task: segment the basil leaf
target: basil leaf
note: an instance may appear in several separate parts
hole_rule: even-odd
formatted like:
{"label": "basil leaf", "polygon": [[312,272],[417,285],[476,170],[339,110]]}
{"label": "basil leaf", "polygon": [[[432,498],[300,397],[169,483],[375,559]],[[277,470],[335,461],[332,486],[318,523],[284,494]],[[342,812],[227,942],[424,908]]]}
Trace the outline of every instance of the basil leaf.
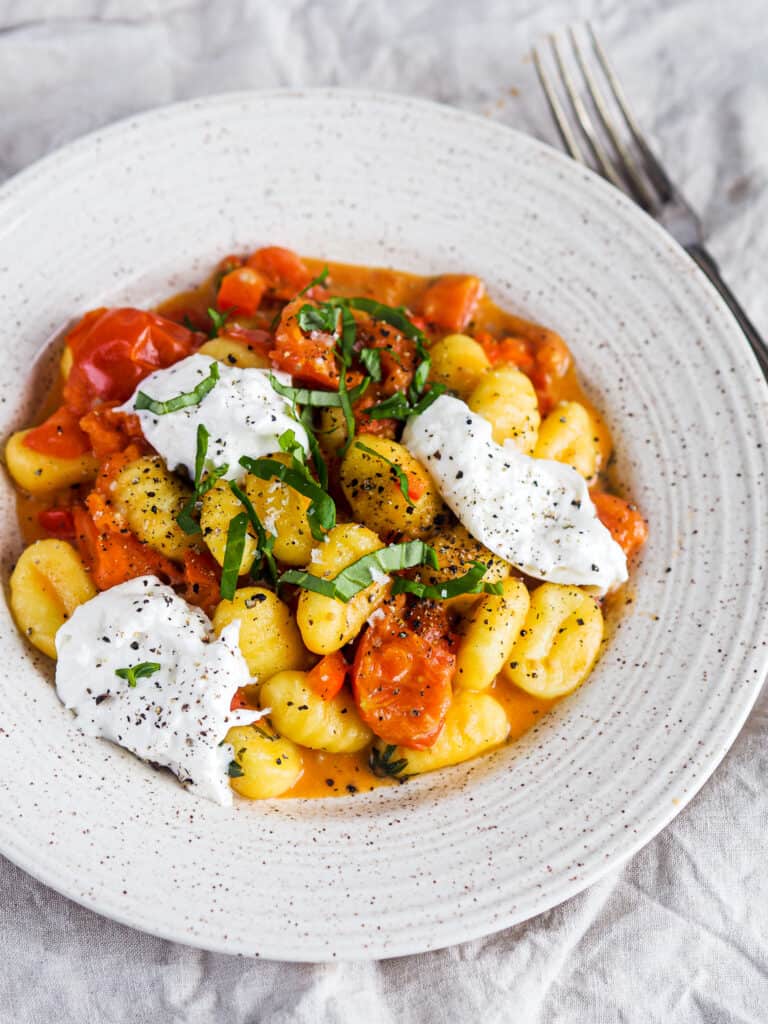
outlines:
{"label": "basil leaf", "polygon": [[409,593],[423,599],[434,600],[446,600],[461,595],[486,593],[498,595],[503,592],[501,583],[483,583],[482,579],[488,568],[484,563],[475,560],[472,567],[463,576],[435,585],[431,585],[401,577],[394,580],[392,594]]}
{"label": "basil leaf", "polygon": [[206,427],[202,423],[198,425],[196,436],[196,446],[195,467],[194,486],[196,490],[199,487],[204,469],[210,435]]}
{"label": "basil leaf", "polygon": [[[321,407],[341,407],[341,401],[337,391],[325,391],[294,387],[283,384],[270,372],[269,379],[271,385],[276,392],[293,403],[304,406]],[[364,394],[370,383],[370,378],[366,377],[360,384],[348,391],[350,401],[355,402]]]}
{"label": "basil leaf", "polygon": [[394,327],[407,337],[417,342],[417,346],[423,346],[426,340],[424,333],[409,319],[403,307],[392,307],[370,298],[362,297],[355,297],[348,300],[349,306],[366,313],[374,319],[383,321]]}
{"label": "basil leaf", "polygon": [[346,382],[344,368],[342,368],[342,372],[339,379],[338,392],[341,407],[345,422],[346,430],[346,439],[342,445],[338,448],[338,454],[342,457],[345,455],[355,435],[355,420],[349,393]]}
{"label": "basil leaf", "polygon": [[366,414],[373,419],[383,419],[390,418],[404,420],[408,418],[411,414],[411,407],[408,402],[406,395],[401,392],[396,392],[380,403],[371,407],[366,410]]}
{"label": "basil leaf", "polygon": [[326,303],[315,306],[308,303],[301,307],[297,315],[297,322],[300,329],[305,333],[320,332],[328,334],[335,334],[337,330],[338,316],[337,309]]}
{"label": "basil leaf", "polygon": [[305,571],[289,570],[283,573],[278,580],[278,586],[288,583],[347,603],[358,593],[372,584],[379,573],[387,573],[426,564],[436,569],[438,565],[436,553],[430,546],[417,540],[393,545],[369,553],[346,567],[332,579],[323,579]]}
{"label": "basil leaf", "polygon": [[248,515],[244,512],[238,514],[230,521],[227,533],[226,545],[223,563],[220,587],[222,599],[232,600],[236,590],[245,545],[248,522]]}
{"label": "basil leaf", "polygon": [[208,315],[212,322],[212,326],[209,332],[209,338],[216,338],[225,327],[229,316],[228,312],[222,313],[212,307],[208,307],[207,311]]}
{"label": "basil leaf", "polygon": [[156,673],[161,667],[161,663],[149,662],[143,662],[133,666],[115,669],[115,674],[119,677],[127,680],[129,688],[136,688],[138,678],[146,678]]}
{"label": "basil leaf", "polygon": [[307,405],[298,416],[299,420],[303,426],[307,435],[310,451],[317,474],[320,485],[324,490],[328,491],[328,469],[313,427],[311,410]]}
{"label": "basil leaf", "polygon": [[329,268],[326,264],[320,273],[315,277],[303,288],[298,292],[295,298],[301,297],[307,294],[310,289],[317,285],[324,285],[329,274]]}
{"label": "basil leaf", "polygon": [[336,525],[336,509],[332,497],[316,483],[298,470],[271,459],[254,459],[244,456],[238,461],[246,470],[262,480],[269,480],[276,477],[310,499],[310,504],[307,514],[313,536],[316,540],[322,540],[326,532]]}
{"label": "basil leaf", "polygon": [[412,402],[416,402],[424,390],[431,366],[431,361],[428,357],[423,359],[417,367],[415,371],[409,391],[409,396]]}
{"label": "basil leaf", "polygon": [[438,382],[434,382],[417,403],[413,405],[410,415],[418,415],[422,413],[427,409],[447,390],[446,385]]}
{"label": "basil leaf", "polygon": [[258,549],[252,565],[249,571],[251,575],[260,571],[265,562],[267,574],[272,583],[277,582],[277,569],[273,553],[275,536],[268,533],[247,494],[233,481],[229,481],[229,486],[232,492],[244,507],[247,515],[256,535]]}
{"label": "basil leaf", "polygon": [[227,771],[230,778],[237,778],[242,777],[246,774],[243,769],[236,759],[229,762]]}
{"label": "basil leaf", "polygon": [[395,745],[389,744],[382,750],[372,746],[369,758],[369,767],[373,774],[380,778],[399,776],[409,766],[406,758],[391,760],[396,749]]}
{"label": "basil leaf", "polygon": [[176,519],[177,523],[186,534],[193,535],[200,532],[200,527],[193,515],[197,503],[201,497],[211,489],[218,480],[228,472],[229,466],[225,464],[212,470],[203,482],[202,477],[204,470],[209,438],[209,432],[203,424],[199,424],[197,429],[194,486],[193,493],[185,503]]}
{"label": "basil leaf", "polygon": [[356,339],[357,325],[354,317],[348,307],[347,301],[343,299],[329,300],[338,305],[341,311],[341,323],[340,352],[342,364],[342,370],[349,367],[352,361],[352,350]]}
{"label": "basil leaf", "polygon": [[293,461],[306,470],[306,454],[304,448],[296,438],[295,432],[291,429],[288,429],[279,436],[278,441],[281,450],[286,453],[291,455]]}
{"label": "basil leaf", "polygon": [[380,382],[382,378],[381,357],[381,352],[379,349],[363,347],[358,355],[361,363],[373,381]]}
{"label": "basil leaf", "polygon": [[137,392],[134,408],[139,411],[148,410],[157,415],[163,415],[200,404],[203,399],[213,388],[219,380],[219,363],[215,360],[211,365],[209,373],[191,392],[184,393],[164,401],[155,400],[142,391]]}
{"label": "basil leaf", "polygon": [[415,500],[410,495],[408,487],[409,482],[407,474],[403,471],[399,465],[373,449],[365,445],[361,442],[357,441],[355,446],[359,449],[374,457],[379,459],[389,465],[396,476],[399,483],[401,492],[403,496],[411,505],[415,505]]}

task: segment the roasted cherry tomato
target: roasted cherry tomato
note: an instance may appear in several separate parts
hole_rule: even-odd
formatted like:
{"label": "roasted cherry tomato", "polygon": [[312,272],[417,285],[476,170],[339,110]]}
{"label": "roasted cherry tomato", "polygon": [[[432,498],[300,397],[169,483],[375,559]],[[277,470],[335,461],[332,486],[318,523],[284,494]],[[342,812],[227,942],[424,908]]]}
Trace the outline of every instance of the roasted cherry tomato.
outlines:
{"label": "roasted cherry tomato", "polygon": [[44,423],[29,431],[23,442],[25,446],[38,452],[59,458],[75,458],[90,451],[92,446],[89,437],[81,428],[79,422],[80,416],[65,406],[61,406]]}
{"label": "roasted cherry tomato", "polygon": [[267,281],[270,289],[276,298],[291,299],[311,281],[313,276],[296,252],[280,247],[272,246],[256,250],[246,261],[247,266],[259,272]]}
{"label": "roasted cherry tomato", "polygon": [[343,686],[350,667],[339,650],[324,657],[307,673],[306,682],[314,692],[324,700],[329,700],[339,692]]}
{"label": "roasted cherry tomato", "polygon": [[440,277],[429,286],[422,299],[421,310],[426,321],[446,330],[459,332],[464,330],[471,320],[484,291],[483,282],[475,276],[447,274]]}
{"label": "roasted cherry tomato", "polygon": [[65,404],[82,415],[97,401],[122,402],[129,398],[140,381],[156,369],[166,367],[190,354],[203,339],[201,335],[156,314],[132,308],[97,309],[87,314],[66,338],[73,357],[73,364],[64,388]]}
{"label": "roasted cherry tomato", "polygon": [[266,279],[257,271],[247,266],[235,269],[224,275],[220,284],[217,297],[218,308],[223,311],[228,311],[246,316],[252,316],[258,309],[267,285]]}
{"label": "roasted cherry tomato", "polygon": [[87,435],[92,449],[97,458],[103,459],[126,448],[131,442],[142,441],[143,437],[140,427],[140,422],[137,416],[115,411],[115,403],[106,403],[86,414],[80,421],[80,427]]}
{"label": "roasted cherry tomato", "polygon": [[451,683],[455,668],[455,641],[451,635],[445,610],[429,602],[417,602],[409,612],[404,612],[402,602],[391,602],[380,617],[375,617],[360,640],[352,672],[352,686],[361,718],[387,743],[418,749],[428,748],[435,742],[442,728],[450,703],[452,691]]}
{"label": "roasted cherry tomato", "polygon": [[634,554],[645,544],[648,534],[648,524],[636,506],[615,495],[593,490],[590,495],[596,507],[599,518],[610,532],[613,538],[621,547],[629,559]]}
{"label": "roasted cherry tomato", "polygon": [[304,297],[300,297],[286,305],[282,312],[275,336],[275,346],[270,355],[273,362],[277,367],[291,374],[302,382],[312,386],[334,389],[338,387],[340,376],[335,355],[336,342],[332,335],[321,331],[303,332],[298,323],[299,310],[306,304],[313,304]]}
{"label": "roasted cherry tomato", "polygon": [[220,586],[221,570],[217,562],[208,551],[200,552],[190,548],[184,553],[184,597],[189,603],[198,606],[211,617],[221,598]]}
{"label": "roasted cherry tomato", "polygon": [[38,521],[41,527],[48,533],[57,538],[73,538],[75,534],[74,520],[71,509],[62,507],[55,507],[39,511],[38,516]]}

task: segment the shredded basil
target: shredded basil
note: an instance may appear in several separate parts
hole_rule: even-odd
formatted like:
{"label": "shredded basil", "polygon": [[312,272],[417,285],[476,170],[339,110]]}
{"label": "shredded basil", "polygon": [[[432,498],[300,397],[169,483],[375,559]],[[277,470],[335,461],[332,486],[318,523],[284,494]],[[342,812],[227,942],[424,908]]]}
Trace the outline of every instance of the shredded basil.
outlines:
{"label": "shredded basil", "polygon": [[407,474],[402,469],[399,465],[373,449],[365,445],[358,440],[356,443],[356,447],[370,455],[379,459],[389,465],[397,477],[402,495],[411,505],[415,505],[415,499],[410,496],[409,489],[409,483]]}
{"label": "shredded basil", "polygon": [[161,668],[161,664],[153,662],[143,662],[136,665],[128,667],[115,669],[115,674],[121,678],[127,680],[129,688],[135,688],[137,685],[137,680],[141,678],[146,678],[158,672]]}
{"label": "shredded basil", "polygon": [[222,570],[220,588],[222,599],[232,600],[235,593],[244,551],[249,517],[244,511],[233,517],[229,524]]}
{"label": "shredded basil", "polygon": [[277,569],[273,552],[276,537],[267,531],[248,496],[234,481],[229,481],[229,486],[232,492],[244,507],[247,515],[256,535],[257,543],[257,552],[249,572],[250,576],[257,576],[266,564],[266,572],[273,585],[277,580]]}
{"label": "shredded basil", "polygon": [[200,532],[200,527],[193,515],[196,506],[201,497],[211,489],[218,480],[228,472],[229,466],[225,464],[210,471],[208,476],[204,481],[202,478],[205,466],[209,437],[209,432],[203,424],[199,424],[197,429],[196,442],[195,472],[193,493],[181,509],[176,521],[181,528],[186,534],[191,535]]}
{"label": "shredded basil", "polygon": [[191,392],[183,393],[170,399],[163,401],[153,399],[141,390],[137,393],[134,408],[139,411],[148,410],[157,415],[165,415],[182,409],[200,404],[205,396],[210,392],[219,380],[219,365],[217,361],[212,361],[209,373]]}
{"label": "shredded basil", "polygon": [[348,300],[350,307],[366,313],[374,319],[383,321],[394,327],[401,333],[423,347],[426,338],[423,333],[408,317],[403,307],[392,307],[367,297],[355,297]]}
{"label": "shredded basil", "polygon": [[334,501],[326,491],[311,479],[308,473],[303,473],[293,466],[287,466],[275,460],[266,458],[254,459],[244,456],[238,461],[246,470],[262,480],[269,480],[276,477],[310,499],[310,504],[307,510],[307,514],[313,537],[318,540],[323,539],[326,532],[336,525],[336,510]]}
{"label": "shredded basil", "polygon": [[223,313],[212,307],[208,307],[207,312],[212,324],[211,330],[208,332],[211,339],[216,338],[225,327],[229,316],[228,312]]}
{"label": "shredded basil", "polygon": [[467,595],[485,593],[498,595],[503,592],[501,583],[494,583],[482,582],[483,577],[487,571],[488,566],[481,562],[475,560],[472,567],[463,576],[435,585],[431,585],[401,577],[394,580],[392,594],[409,593],[422,599],[435,600],[446,600],[461,595]]}
{"label": "shredded basil", "polygon": [[[270,371],[269,380],[271,385],[276,392],[293,403],[304,406],[321,407],[340,407],[342,403],[338,392],[306,389],[283,385]],[[370,378],[365,377],[360,384],[348,391],[349,398],[353,402],[357,401],[366,391],[370,383]]]}
{"label": "shredded basil", "polygon": [[385,746],[383,751],[376,747],[372,747],[369,758],[369,766],[372,773],[379,778],[394,777],[401,776],[402,772],[408,767],[407,758],[391,759],[397,747],[391,744]]}
{"label": "shredded basil", "polygon": [[314,431],[311,408],[306,406],[297,417],[304,428],[307,435],[310,451],[317,474],[320,486],[327,491],[329,482],[327,465],[324,458],[318,441]]}
{"label": "shredded basil", "polygon": [[359,353],[359,358],[361,363],[373,381],[380,382],[382,378],[381,357],[381,349],[363,347]]}
{"label": "shredded basil", "polygon": [[442,383],[434,382],[418,401],[413,404],[409,402],[408,397],[401,392],[397,392],[382,402],[366,410],[367,415],[374,419],[384,419],[389,418],[405,420],[412,416],[422,413],[441,395],[445,392],[446,388]]}
{"label": "shredded basil", "polygon": [[230,778],[237,778],[242,777],[246,774],[243,769],[236,759],[229,762],[227,771]]}
{"label": "shredded basil", "polygon": [[338,322],[338,313],[337,308],[326,303],[315,306],[307,303],[300,308],[297,317],[297,324],[304,333],[320,332],[333,335],[336,331]]}
{"label": "shredded basil", "polygon": [[378,573],[388,573],[426,564],[436,569],[438,565],[436,553],[430,546],[421,541],[416,540],[388,546],[369,553],[343,569],[332,579],[324,579],[305,571],[289,570],[283,573],[278,580],[278,586],[289,583],[346,603],[373,583]]}

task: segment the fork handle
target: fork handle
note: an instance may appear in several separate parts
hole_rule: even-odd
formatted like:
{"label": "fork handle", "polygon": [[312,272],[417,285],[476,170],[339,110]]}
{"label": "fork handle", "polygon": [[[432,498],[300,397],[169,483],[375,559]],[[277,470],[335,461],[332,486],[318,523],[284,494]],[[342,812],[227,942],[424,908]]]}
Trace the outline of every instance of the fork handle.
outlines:
{"label": "fork handle", "polygon": [[687,252],[705,274],[717,290],[734,316],[747,339],[756,357],[764,376],[768,379],[768,346],[729,287],[723,279],[715,260],[703,246],[694,244],[686,247]]}

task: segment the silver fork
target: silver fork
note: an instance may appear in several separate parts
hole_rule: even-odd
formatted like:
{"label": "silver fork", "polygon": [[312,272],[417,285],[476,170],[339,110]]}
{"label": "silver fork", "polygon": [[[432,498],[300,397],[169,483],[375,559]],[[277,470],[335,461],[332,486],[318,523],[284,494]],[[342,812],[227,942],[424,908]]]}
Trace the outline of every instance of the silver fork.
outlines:
{"label": "silver fork", "polygon": [[[699,218],[669,177],[649,146],[628,106],[622,87],[591,26],[586,24],[588,45],[582,45],[572,25],[567,29],[570,57],[566,52],[562,37],[555,35],[548,36],[552,62],[587,150],[586,156],[566,114],[550,75],[546,69],[547,58],[542,44],[535,46],[533,53],[535,67],[564,146],[574,159],[597,170],[601,175],[632,198],[670,233],[698,265],[723,298],[744,332],[764,375],[768,378],[768,347],[721,275],[716,263],[705,247]],[[621,116],[612,115],[599,81],[606,83],[613,103]],[[571,70],[577,67],[588,102],[578,89]]]}

